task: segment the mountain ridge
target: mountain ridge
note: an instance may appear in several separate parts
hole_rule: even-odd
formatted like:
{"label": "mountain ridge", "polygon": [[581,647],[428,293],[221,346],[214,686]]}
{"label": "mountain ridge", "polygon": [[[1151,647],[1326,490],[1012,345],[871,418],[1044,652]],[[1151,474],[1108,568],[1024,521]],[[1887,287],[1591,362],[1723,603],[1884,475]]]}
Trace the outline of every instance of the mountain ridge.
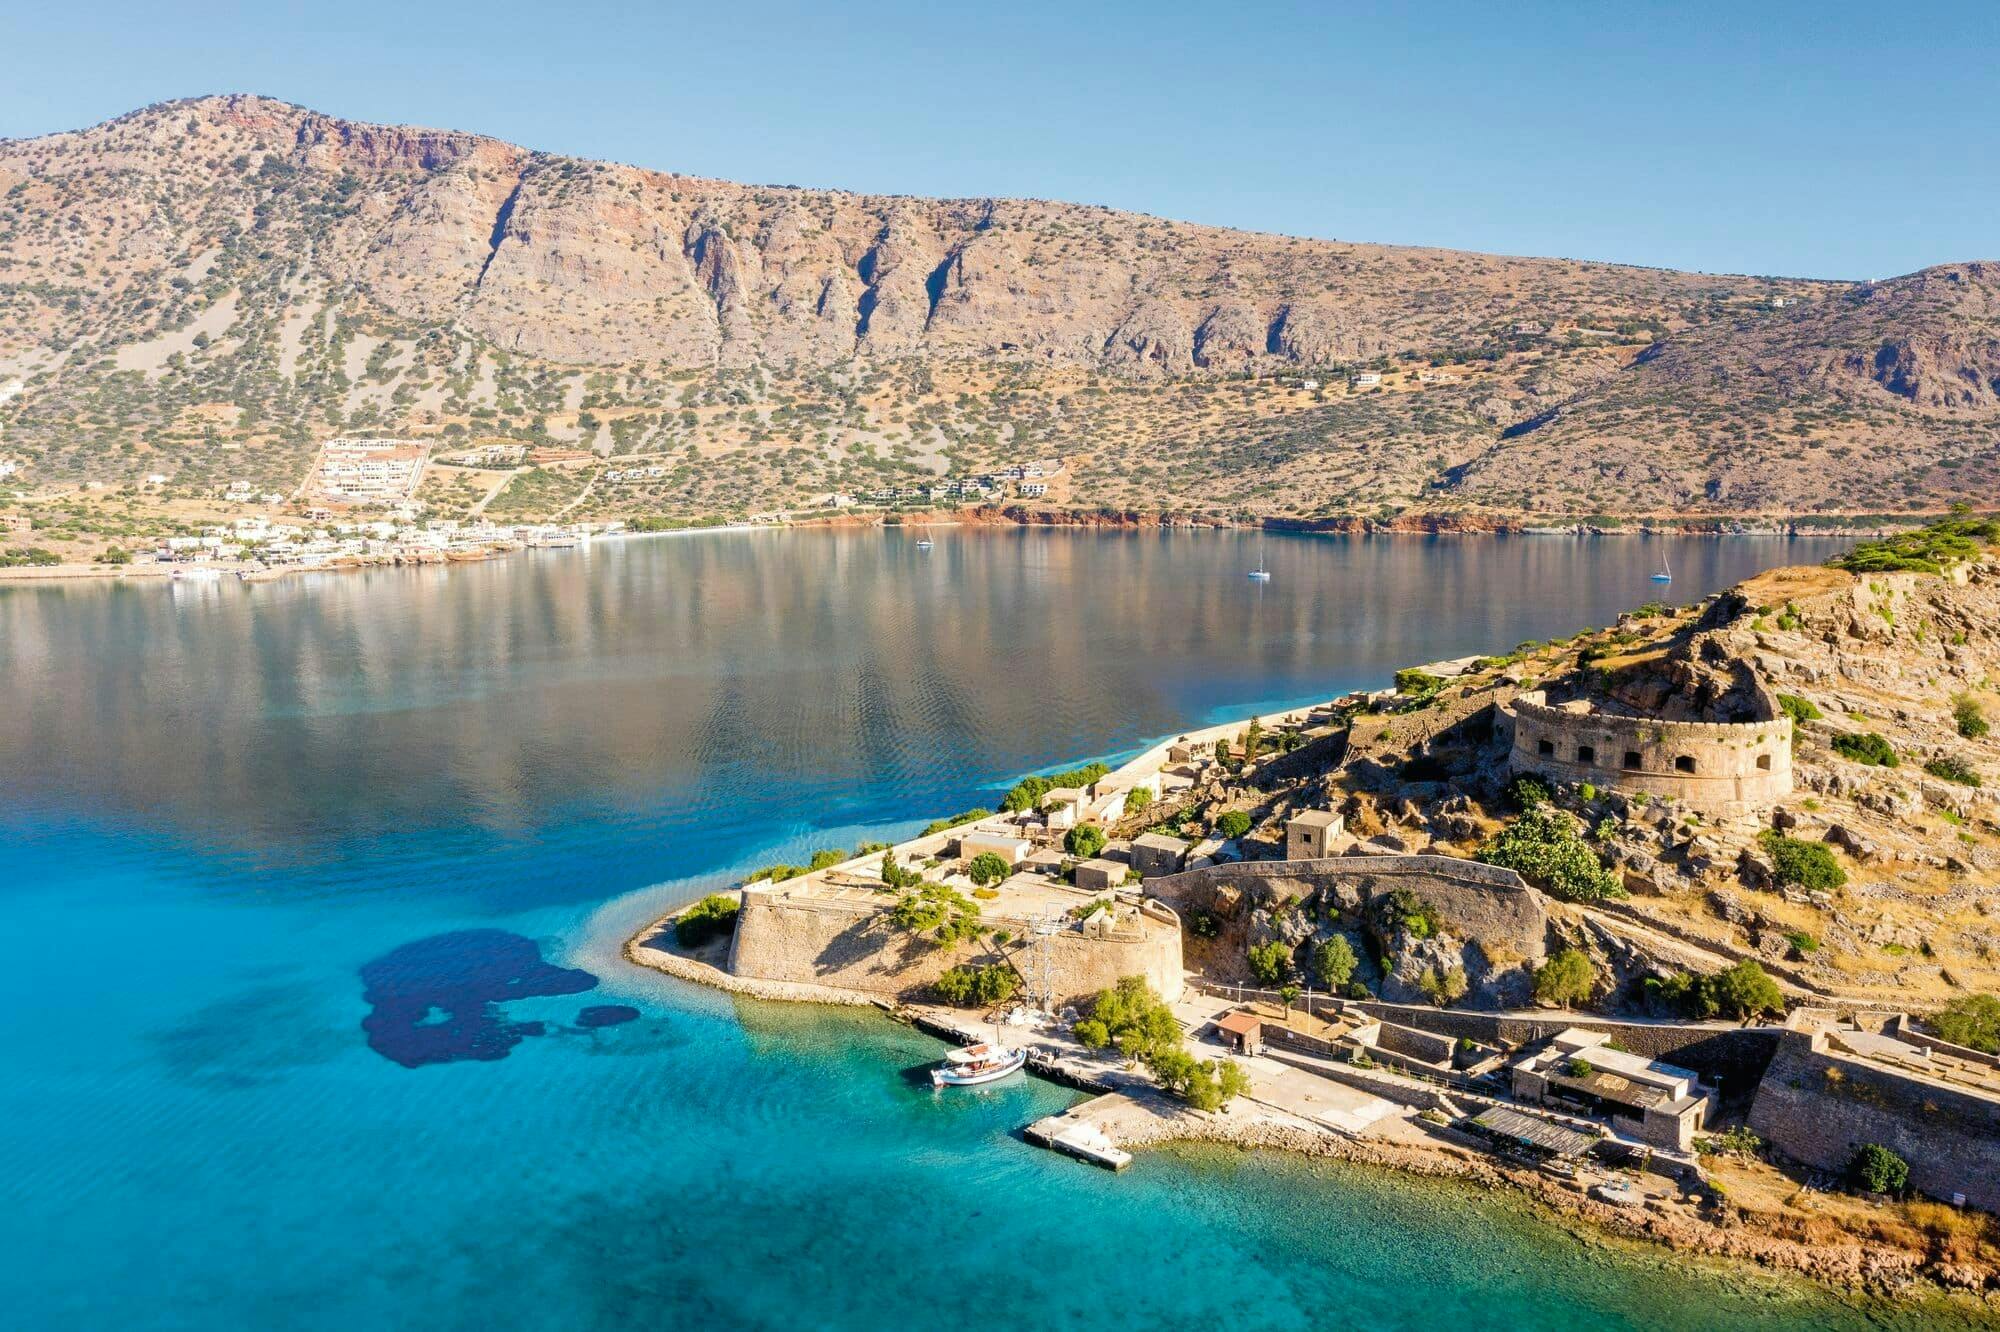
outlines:
{"label": "mountain ridge", "polygon": [[[0,144],[0,377],[24,388],[0,413],[0,447],[42,486],[168,473],[190,490],[242,473],[281,490],[317,437],[337,430],[516,440],[613,457],[676,454],[685,465],[669,484],[618,493],[634,511],[694,514],[805,503],[815,494],[973,471],[1029,455],[1073,458],[1068,502],[1322,518],[1386,508],[1552,513],[1937,508],[1994,480],[2000,411],[1994,264],[1943,265],[1884,284],[1852,284],[1278,236],[1047,200],[910,196],[751,185],[538,152],[465,131],[369,124],[246,93],[160,102],[93,127]],[[1827,447],[1850,450],[1826,478],[1785,474]],[[1744,455],[1720,460],[1703,437],[1720,434]],[[1895,457],[1856,457],[1878,439]]]}

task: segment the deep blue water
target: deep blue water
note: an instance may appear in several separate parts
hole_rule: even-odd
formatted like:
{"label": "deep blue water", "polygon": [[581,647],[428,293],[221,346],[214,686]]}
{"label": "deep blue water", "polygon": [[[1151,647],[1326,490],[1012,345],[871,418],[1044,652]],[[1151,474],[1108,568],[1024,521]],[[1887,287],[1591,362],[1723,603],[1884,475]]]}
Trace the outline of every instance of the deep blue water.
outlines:
{"label": "deep blue water", "polygon": [[[623,543],[463,569],[332,576],[257,587],[0,589],[0,907],[7,1070],[0,1092],[0,1308],[17,1328],[872,1327],[935,1324],[952,1289],[981,1291],[984,1319],[1017,1327],[1855,1327],[1889,1315],[1831,1301],[1798,1285],[1580,1241],[1500,1201],[1366,1171],[1219,1150],[1154,1153],[1115,1178],[1026,1147],[1016,1131],[1072,1096],[1035,1080],[940,1097],[914,1077],[937,1044],[870,1014],[739,1001],[627,968],[617,950],[631,928],[747,865],[913,825],[1053,761],[1123,751],[1202,720],[1383,681],[1399,665],[1573,631],[1650,597],[1658,542],[1270,540],[1271,585],[1245,585],[1254,549],[1237,536],[943,532],[928,556],[903,536],[873,533],[719,535]],[[1682,541],[1672,547],[1682,599],[1774,563],[1824,558],[1824,543]]]}

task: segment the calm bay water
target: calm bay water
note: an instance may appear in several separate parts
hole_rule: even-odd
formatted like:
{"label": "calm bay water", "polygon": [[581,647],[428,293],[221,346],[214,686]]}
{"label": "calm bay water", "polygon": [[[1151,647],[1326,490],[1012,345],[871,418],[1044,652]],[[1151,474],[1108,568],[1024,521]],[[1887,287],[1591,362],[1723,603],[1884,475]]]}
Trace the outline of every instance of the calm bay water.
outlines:
{"label": "calm bay water", "polygon": [[1820,1327],[1921,1320],[1832,1302],[1793,1283],[1711,1272],[1654,1253],[1584,1244],[1506,1204],[1387,1175],[1225,1151],[1154,1153],[1115,1179],[1024,1146],[1014,1131],[1072,1097],[1038,1081],[940,1098],[909,1077],[937,1044],[871,1015],[742,1002],[626,968],[617,945],[643,918],[752,864],[896,830],[984,800],[1019,773],[1078,756],[1118,754],[1197,722],[1383,682],[1397,666],[1579,630],[1660,593],[1645,577],[1669,546],[1682,600],[1773,564],[1823,559],[1832,544],[1776,541],[1270,539],[1268,587],[1245,581],[1256,544],[1234,535],[939,532],[928,554],[900,533],[711,535],[601,545],[445,572],[387,571],[256,586],[0,589],[0,906],[12,945],[0,985],[8,1064],[0,1104],[0,1307],[22,1328],[874,1327],[938,1322],[953,1291],[979,1291],[984,1319],[1011,1326]]}

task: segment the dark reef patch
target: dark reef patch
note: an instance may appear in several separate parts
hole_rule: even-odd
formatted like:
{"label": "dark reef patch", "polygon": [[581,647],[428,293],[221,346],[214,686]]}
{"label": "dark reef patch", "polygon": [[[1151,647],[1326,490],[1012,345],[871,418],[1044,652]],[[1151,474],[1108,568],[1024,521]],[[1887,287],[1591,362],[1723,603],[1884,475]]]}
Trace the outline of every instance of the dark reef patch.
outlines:
{"label": "dark reef patch", "polygon": [[588,972],[548,964],[535,940],[501,930],[479,929],[440,934],[406,944],[362,966],[359,973],[372,1011],[361,1021],[371,1049],[406,1068],[460,1060],[500,1060],[525,1037],[543,1034],[543,1022],[509,1022],[496,1005],[510,1000],[580,993],[596,987],[598,978]]}
{"label": "dark reef patch", "polygon": [[586,1028],[597,1028],[613,1026],[633,1021],[641,1017],[638,1008],[624,1005],[596,1005],[583,1008],[577,1015],[577,1025]]}

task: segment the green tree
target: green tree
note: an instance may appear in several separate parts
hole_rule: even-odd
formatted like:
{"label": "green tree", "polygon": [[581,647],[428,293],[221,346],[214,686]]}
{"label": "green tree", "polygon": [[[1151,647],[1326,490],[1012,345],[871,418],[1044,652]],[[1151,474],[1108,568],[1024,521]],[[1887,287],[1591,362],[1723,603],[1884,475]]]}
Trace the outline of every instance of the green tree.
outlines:
{"label": "green tree", "polygon": [[1127,792],[1125,809],[1129,813],[1143,813],[1154,803],[1154,795],[1150,788],[1138,785]]}
{"label": "green tree", "polygon": [[978,933],[980,915],[978,906],[959,892],[943,884],[922,882],[902,895],[890,913],[891,923],[905,932],[932,940],[941,945],[954,944],[973,937]]}
{"label": "green tree", "polygon": [[1130,1058],[1143,1059],[1156,1050],[1180,1047],[1180,1027],[1171,1010],[1141,976],[1128,976],[1094,996],[1089,1014],[1072,1029],[1079,1042],[1093,1049],[1115,1044]]}
{"label": "green tree", "polygon": [[1345,935],[1337,934],[1318,945],[1313,954],[1314,974],[1319,983],[1330,991],[1340,990],[1350,981],[1359,960]]}
{"label": "green tree", "polygon": [[1155,1052],[1147,1060],[1148,1066],[1162,1087],[1186,1101],[1192,1108],[1211,1113],[1248,1088],[1248,1077],[1233,1061],[1214,1060],[1200,1061],[1177,1046]]}
{"label": "green tree", "polygon": [[1550,957],[1534,974],[1534,995],[1537,1003],[1565,1008],[1587,1001],[1594,991],[1597,980],[1596,969],[1587,954],[1576,948],[1562,950]]}
{"label": "green tree", "polygon": [[946,1002],[960,1006],[990,1007],[1012,998],[1019,988],[1019,977],[1013,969],[1002,963],[977,966],[955,966],[942,973],[934,984],[934,989]]}
{"label": "green tree", "polygon": [[1252,826],[1252,820],[1247,812],[1239,810],[1227,810],[1216,819],[1214,826],[1216,832],[1222,837],[1228,839],[1240,838],[1249,832]]}
{"label": "green tree", "polygon": [[982,887],[1005,880],[1012,872],[1008,861],[994,852],[988,851],[975,855],[968,865],[967,872],[973,883]]}
{"label": "green tree", "polygon": [[1248,950],[1248,961],[1252,974],[1262,985],[1271,986],[1279,984],[1289,976],[1292,968],[1292,957],[1290,949],[1281,941],[1272,940],[1258,945],[1252,945]]}
{"label": "green tree", "polygon": [[1090,824],[1081,824],[1069,830],[1064,839],[1065,848],[1071,855],[1086,859],[1096,856],[1106,845],[1107,837],[1103,828]]}
{"label": "green tree", "polygon": [[1859,764],[1892,768],[1899,767],[1900,760],[1890,743],[1877,732],[1841,733],[1834,736],[1831,742],[1833,748],[1843,756]]}
{"label": "green tree", "polygon": [[1931,1026],[1943,1040],[1990,1054],[2000,1054],[2000,997],[1990,994],[1973,994],[1956,997],[1929,1022]]}
{"label": "green tree", "polygon": [[1757,962],[1747,959],[1711,978],[1716,1007],[1725,1016],[1745,1018],[1768,1014],[1783,1014],[1786,1002],[1776,983]]}
{"label": "green tree", "polygon": [[1774,879],[1781,885],[1794,885],[1816,890],[1833,890],[1845,884],[1847,875],[1829,848],[1823,844],[1783,836],[1774,830],[1767,830],[1758,839],[1772,858]]}
{"label": "green tree", "polygon": [[1428,968],[1418,977],[1418,987],[1437,1007],[1445,1007],[1463,997],[1468,991],[1468,980],[1463,967],[1451,967],[1446,969]]}

